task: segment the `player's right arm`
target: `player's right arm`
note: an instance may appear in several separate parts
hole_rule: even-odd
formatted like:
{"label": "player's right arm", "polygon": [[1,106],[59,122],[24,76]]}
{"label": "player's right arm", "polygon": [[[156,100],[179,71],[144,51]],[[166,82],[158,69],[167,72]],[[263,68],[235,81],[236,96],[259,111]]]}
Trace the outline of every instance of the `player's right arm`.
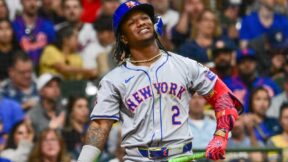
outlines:
{"label": "player's right arm", "polygon": [[86,135],[85,144],[82,149],[82,150],[78,159],[78,162],[93,162],[98,158],[100,154],[103,149],[107,139],[112,126],[115,121],[114,120],[104,119],[96,119],[98,120],[93,120],[91,121]]}

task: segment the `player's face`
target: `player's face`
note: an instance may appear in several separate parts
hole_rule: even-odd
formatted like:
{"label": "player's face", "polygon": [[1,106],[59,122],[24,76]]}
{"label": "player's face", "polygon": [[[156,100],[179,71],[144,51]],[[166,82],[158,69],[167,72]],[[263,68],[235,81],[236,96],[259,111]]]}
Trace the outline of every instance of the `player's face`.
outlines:
{"label": "player's face", "polygon": [[254,113],[261,116],[265,116],[266,113],[269,107],[269,95],[266,91],[262,90],[258,90],[260,91],[256,92],[252,99],[252,107],[254,111]]}
{"label": "player's face", "polygon": [[154,31],[153,24],[150,18],[145,12],[137,10],[129,14],[127,18],[125,19],[121,25],[122,33],[122,40],[126,45],[127,43],[130,47],[135,45],[137,46],[139,42],[150,40],[153,40],[154,38]]}
{"label": "player's face", "polygon": [[288,108],[284,109],[280,118],[280,121],[284,131],[287,132],[288,132],[288,109],[286,109]]}
{"label": "player's face", "polygon": [[78,22],[80,20],[81,12],[82,14],[82,9],[81,5],[78,0],[67,0],[66,2],[65,0],[64,9],[64,15],[67,20],[68,21],[72,23]]}

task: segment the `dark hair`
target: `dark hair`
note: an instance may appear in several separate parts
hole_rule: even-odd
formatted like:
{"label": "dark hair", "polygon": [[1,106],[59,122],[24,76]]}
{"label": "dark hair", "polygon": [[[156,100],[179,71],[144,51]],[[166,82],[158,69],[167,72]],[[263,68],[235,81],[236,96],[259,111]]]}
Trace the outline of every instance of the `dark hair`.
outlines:
{"label": "dark hair", "polygon": [[8,23],[11,29],[13,34],[12,35],[12,43],[11,41],[12,45],[12,49],[15,50],[19,50],[20,48],[19,44],[16,38],[15,31],[13,29],[11,21],[7,18],[3,19],[0,19],[0,24],[3,23]]}
{"label": "dark hair", "polygon": [[100,16],[93,24],[94,29],[98,32],[105,31],[109,31],[113,32],[112,23],[112,17],[110,16]]}
{"label": "dark hair", "polygon": [[69,24],[67,24],[60,29],[59,30],[56,34],[57,36],[57,40],[56,38],[55,44],[58,49],[62,49],[63,43],[64,43],[64,39],[69,38],[73,35],[76,30],[77,29],[73,26]]}
{"label": "dark hair", "polygon": [[268,90],[266,89],[262,86],[258,87],[257,87],[253,89],[250,95],[249,100],[249,109],[251,113],[254,113],[253,104],[253,99],[257,92],[258,93],[260,91],[265,91],[267,94],[269,98],[269,106],[271,103],[271,98],[270,98]]}
{"label": "dark hair", "polygon": [[282,103],[282,105],[280,107],[279,116],[279,120],[281,118],[284,110],[288,109],[288,102],[286,102]]}
{"label": "dark hair", "polygon": [[17,51],[13,54],[15,55],[12,57],[11,65],[10,63],[10,68],[15,67],[15,65],[16,65],[18,61],[28,62],[32,62],[31,58],[26,53],[22,51]]}
{"label": "dark hair", "polygon": [[17,146],[14,140],[14,136],[17,130],[20,126],[24,124],[29,130],[30,127],[30,130],[31,128],[30,133],[33,133],[33,129],[32,131],[33,128],[27,124],[24,120],[17,122],[12,128],[10,131],[8,138],[7,143],[5,147],[5,149],[16,149],[17,147]]}
{"label": "dark hair", "polygon": [[[121,25],[120,23],[117,31],[115,35],[116,39],[116,42],[115,47],[113,53],[114,53],[114,57],[116,60],[118,64],[123,63],[124,60],[130,57],[130,50],[128,46],[123,43],[121,36],[122,28],[121,30]],[[162,44],[155,31],[154,32],[155,37],[156,41],[156,42],[159,48],[167,53],[168,53],[166,49],[163,44]],[[148,15],[152,21],[153,25],[155,23],[155,19]],[[125,16],[124,17],[122,22],[124,22],[126,18],[127,18],[129,14]]]}
{"label": "dark hair", "polygon": [[[68,0],[62,0],[61,4],[62,8],[64,8],[66,1],[70,1]],[[74,0],[79,2],[77,3],[79,3],[82,8],[83,6],[82,1],[80,0]]]}
{"label": "dark hair", "polygon": [[71,129],[72,128],[71,124],[71,120],[70,115],[72,114],[73,110],[73,108],[76,102],[80,99],[84,99],[88,102],[87,98],[85,96],[81,95],[72,95],[74,96],[70,96],[68,100],[67,107],[66,105],[67,115],[65,123],[65,127],[68,129]]}

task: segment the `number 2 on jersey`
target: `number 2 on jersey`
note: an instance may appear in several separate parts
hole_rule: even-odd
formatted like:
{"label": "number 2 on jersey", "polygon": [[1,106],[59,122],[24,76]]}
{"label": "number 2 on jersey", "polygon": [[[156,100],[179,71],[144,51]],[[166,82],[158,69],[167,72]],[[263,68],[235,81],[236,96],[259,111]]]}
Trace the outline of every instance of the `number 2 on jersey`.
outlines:
{"label": "number 2 on jersey", "polygon": [[173,106],[172,109],[173,113],[174,111],[172,118],[172,124],[175,125],[180,125],[181,123],[181,121],[177,120],[177,118],[180,114],[180,111],[178,106]]}

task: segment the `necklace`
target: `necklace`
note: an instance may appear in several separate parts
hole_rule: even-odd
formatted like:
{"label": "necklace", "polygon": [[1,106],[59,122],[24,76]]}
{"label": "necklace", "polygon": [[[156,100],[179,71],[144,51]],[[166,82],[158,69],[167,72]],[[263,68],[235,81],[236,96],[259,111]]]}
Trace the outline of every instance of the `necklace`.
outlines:
{"label": "necklace", "polygon": [[138,60],[132,60],[129,58],[126,60],[132,63],[144,63],[153,61],[153,60],[162,55],[161,51],[160,53],[156,55],[149,59],[145,60],[141,60],[137,61]]}

